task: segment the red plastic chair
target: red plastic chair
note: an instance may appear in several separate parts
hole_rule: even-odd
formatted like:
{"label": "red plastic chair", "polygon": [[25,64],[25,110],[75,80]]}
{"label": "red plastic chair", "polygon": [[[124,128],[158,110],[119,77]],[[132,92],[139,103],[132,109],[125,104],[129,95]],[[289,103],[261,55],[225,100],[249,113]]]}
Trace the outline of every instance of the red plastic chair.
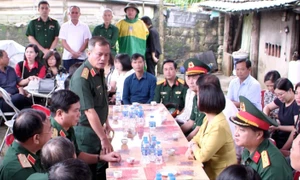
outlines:
{"label": "red plastic chair", "polygon": [[50,110],[48,108],[38,104],[35,104],[31,106],[33,109],[39,110],[43,112],[48,116],[50,116]]}
{"label": "red plastic chair", "polygon": [[264,107],[264,94],[266,90],[261,90],[261,100],[262,110]]}

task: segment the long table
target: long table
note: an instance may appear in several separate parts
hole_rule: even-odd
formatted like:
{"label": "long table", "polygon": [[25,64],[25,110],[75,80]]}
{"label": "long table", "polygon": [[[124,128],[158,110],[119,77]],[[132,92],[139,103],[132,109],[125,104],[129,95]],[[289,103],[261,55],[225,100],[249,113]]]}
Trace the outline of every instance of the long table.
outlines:
{"label": "long table", "polygon": [[[192,161],[187,159],[184,154],[188,148],[187,146],[188,142],[185,137],[180,128],[172,116],[162,104],[158,104],[154,106],[143,104],[142,106],[145,114],[144,116],[146,120],[144,127],[136,127],[137,132],[135,136],[128,135],[124,138],[123,128],[121,120],[115,120],[117,115],[117,117],[121,116],[121,113],[113,113],[112,106],[110,106],[109,116],[110,126],[114,129],[115,133],[112,143],[114,150],[119,152],[122,157],[122,161],[117,163],[109,163],[109,167],[106,171],[107,179],[115,179],[114,174],[115,172],[122,173],[122,177],[117,179],[129,180],[130,179],[148,179],[153,180],[158,171],[163,172],[163,176],[167,172],[171,172],[176,173],[176,179],[200,179],[207,180],[209,179],[203,169],[203,164],[197,160]],[[141,144],[143,136],[149,136],[149,124],[147,120],[150,113],[155,114],[156,119],[166,115],[166,120],[161,125],[156,127],[155,133],[157,140],[161,142],[163,151],[163,164],[158,165],[152,162],[148,164],[143,164],[141,161]],[[128,163],[127,159],[133,157],[135,160],[133,164]],[[175,151],[174,155],[169,154],[170,149],[174,149]],[[122,144],[122,139],[126,139],[128,140],[127,144]],[[177,134],[179,138],[173,138],[172,134]]]}

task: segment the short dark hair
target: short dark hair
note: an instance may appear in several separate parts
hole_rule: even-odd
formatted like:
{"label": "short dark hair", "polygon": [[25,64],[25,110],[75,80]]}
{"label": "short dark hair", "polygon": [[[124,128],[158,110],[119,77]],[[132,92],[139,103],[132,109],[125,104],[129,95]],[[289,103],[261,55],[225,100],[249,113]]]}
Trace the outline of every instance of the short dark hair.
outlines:
{"label": "short dark hair", "polygon": [[280,78],[275,82],[275,86],[274,89],[284,90],[285,91],[289,91],[291,88],[294,93],[294,87],[292,83],[289,79],[285,78]]}
{"label": "short dark hair", "polygon": [[145,60],[143,55],[138,53],[134,53],[131,58],[131,61],[136,60],[140,57],[144,60],[143,61]]}
{"label": "short dark hair", "polygon": [[174,60],[168,59],[164,61],[162,66],[163,68],[165,64],[168,63],[173,63],[175,71],[177,68],[177,64]]}
{"label": "short dark hair", "polygon": [[61,64],[61,58],[60,54],[56,51],[49,51],[45,56],[44,60],[47,67],[48,69],[49,67],[48,61],[51,56],[54,56],[55,60],[56,58],[56,63],[55,65],[58,69]]}
{"label": "short dark hair", "polygon": [[112,53],[110,53],[110,57],[109,58],[108,63],[111,67],[114,66],[114,57]]}
{"label": "short dark hair", "polygon": [[236,61],[235,65],[236,65],[240,63],[245,62],[246,63],[246,67],[247,69],[251,68],[251,61],[247,59],[241,59],[237,61]]}
{"label": "short dark hair", "polygon": [[264,82],[269,81],[273,82],[273,83],[277,82],[275,81],[281,77],[278,71],[274,70],[271,71],[269,71],[264,77]]}
{"label": "short dark hair", "polygon": [[80,12],[80,7],[75,5],[73,5],[69,7],[69,13],[72,9],[73,8],[77,8]]}
{"label": "short dark hair", "polygon": [[221,88],[221,86],[219,78],[217,76],[210,74],[201,74],[196,83],[198,86],[204,84],[210,84],[210,83],[215,85],[216,87]]}
{"label": "short dark hair", "polygon": [[[35,53],[39,54],[39,49],[37,45],[33,44],[30,44],[25,47],[25,51],[28,50],[26,49],[30,47],[33,48]],[[40,57],[38,54],[35,58],[35,61],[39,62],[40,61]],[[24,60],[26,60],[26,55],[25,54],[27,53],[24,53]]]}
{"label": "short dark hair", "polygon": [[49,175],[49,180],[80,180],[84,179],[86,180],[90,180],[92,179],[92,175],[89,166],[81,160],[79,159],[68,159],[54,165],[50,168]]}
{"label": "short dark hair", "polygon": [[141,19],[145,24],[149,26],[153,24],[152,23],[151,19],[147,16],[143,16]]}
{"label": "short dark hair", "polygon": [[217,178],[217,180],[261,180],[261,178],[257,172],[250,166],[244,165],[235,164],[230,166],[229,166],[224,169]]}
{"label": "short dark hair", "polygon": [[5,50],[0,49],[0,57],[1,59],[4,55]]}
{"label": "short dark hair", "polygon": [[52,139],[51,139],[44,145],[41,151],[41,163],[45,170],[48,171],[50,167],[59,162],[69,159],[74,158],[75,150],[73,143],[68,139],[64,137],[60,136],[57,137]]}
{"label": "short dark hair", "polygon": [[70,84],[70,81],[72,77],[72,75],[70,75],[65,79],[64,84],[65,89],[70,90],[69,88]]}
{"label": "short dark hair", "polygon": [[76,62],[76,63],[70,66],[69,71],[69,75],[73,75],[76,70],[82,65],[82,62]]}
{"label": "short dark hair", "polygon": [[38,4],[38,8],[40,8],[40,5],[45,4],[49,6],[50,7],[49,3],[48,2],[43,0],[44,1],[40,1]]}
{"label": "short dark hair", "polygon": [[122,70],[124,71],[128,71],[132,69],[130,58],[130,56],[129,55],[125,53],[120,53],[122,54],[118,54],[115,56],[115,60],[118,60],[122,66]]}
{"label": "short dark hair", "polygon": [[204,83],[206,84],[198,85],[199,90],[198,95],[198,101],[199,99],[198,107],[199,111],[206,113],[210,113],[217,114],[221,113],[224,110],[225,106],[225,97],[221,89],[213,84],[212,84]]}
{"label": "short dark hair", "polygon": [[33,109],[23,109],[17,116],[13,126],[13,135],[15,138],[17,140],[24,143],[25,142],[36,134],[38,134],[42,133],[44,125],[43,123],[45,122],[47,118],[45,114],[41,111]]}
{"label": "short dark hair", "polygon": [[60,109],[67,113],[71,106],[71,105],[76,103],[80,101],[80,99],[78,95],[73,92],[69,90],[61,90],[54,92],[51,97],[51,104],[50,106],[51,116],[55,117],[56,111]]}
{"label": "short dark hair", "polygon": [[89,40],[88,45],[88,50],[90,50],[90,51],[94,49],[94,47],[98,44],[100,46],[105,46],[109,45],[107,46],[111,47],[110,44],[104,37],[100,36],[94,36]]}
{"label": "short dark hair", "polygon": [[265,130],[263,130],[254,126],[249,126],[250,129],[255,132],[259,131],[263,131],[263,137],[264,139],[268,139],[270,136],[270,135],[269,131]]}

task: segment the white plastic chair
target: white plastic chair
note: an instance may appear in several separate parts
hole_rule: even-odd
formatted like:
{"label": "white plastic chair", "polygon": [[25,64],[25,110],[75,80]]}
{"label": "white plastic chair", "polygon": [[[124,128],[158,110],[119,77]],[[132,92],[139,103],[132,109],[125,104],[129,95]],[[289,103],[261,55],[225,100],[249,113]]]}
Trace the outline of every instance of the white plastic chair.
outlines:
{"label": "white plastic chair", "polygon": [[[16,116],[20,111],[19,109],[15,107],[11,100],[11,98],[9,94],[8,94],[6,90],[0,87],[0,93],[5,102],[15,111],[13,112],[2,112],[0,109],[0,114],[3,119],[4,119],[5,123],[4,123],[7,127],[7,129],[4,137],[3,138],[0,148],[0,152],[2,151],[5,141],[6,138],[8,134],[12,132],[12,128],[14,123],[14,120]],[[7,120],[6,116],[11,116],[13,117],[9,120]]]}

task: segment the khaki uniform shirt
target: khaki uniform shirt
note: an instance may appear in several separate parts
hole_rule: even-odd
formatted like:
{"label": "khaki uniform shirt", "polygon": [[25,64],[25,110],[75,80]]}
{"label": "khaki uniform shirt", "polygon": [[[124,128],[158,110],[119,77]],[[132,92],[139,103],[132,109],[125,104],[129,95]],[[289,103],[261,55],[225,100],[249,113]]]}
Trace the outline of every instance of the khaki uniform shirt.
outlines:
{"label": "khaki uniform shirt", "polygon": [[91,127],[87,118],[84,111],[90,109],[95,109],[98,116],[102,125],[106,122],[108,114],[108,101],[107,88],[104,75],[104,70],[100,70],[98,73],[91,65],[87,59],[75,72],[72,77],[70,83],[70,89],[80,97],[80,108],[81,114],[79,122],[79,125],[74,128],[77,142],[80,150],[88,153],[95,154],[99,153],[101,149],[101,145],[100,140],[96,134]]}
{"label": "khaki uniform shirt", "polygon": [[242,164],[251,166],[254,170],[258,172],[258,173],[262,179],[283,180],[291,180],[293,177],[292,170],[290,166],[284,157],[278,149],[278,148],[273,145],[268,139],[265,139],[258,147],[254,153],[250,154],[248,150],[244,148],[244,151],[242,155]]}
{"label": "khaki uniform shirt", "polygon": [[38,172],[44,172],[43,168],[42,168],[39,156],[30,152],[18,143],[15,140],[12,145],[8,148],[6,155],[4,157],[3,162],[0,168],[0,180],[15,180],[26,179],[32,174]]}
{"label": "khaki uniform shirt", "polygon": [[161,103],[165,105],[168,104],[174,104],[180,111],[184,108],[186,92],[187,92],[187,87],[184,86],[184,82],[183,80],[176,77],[174,85],[171,88],[169,85],[167,81],[168,80],[163,80],[157,83],[156,89],[155,90],[155,94],[154,101],[156,101],[158,103],[163,102]]}

